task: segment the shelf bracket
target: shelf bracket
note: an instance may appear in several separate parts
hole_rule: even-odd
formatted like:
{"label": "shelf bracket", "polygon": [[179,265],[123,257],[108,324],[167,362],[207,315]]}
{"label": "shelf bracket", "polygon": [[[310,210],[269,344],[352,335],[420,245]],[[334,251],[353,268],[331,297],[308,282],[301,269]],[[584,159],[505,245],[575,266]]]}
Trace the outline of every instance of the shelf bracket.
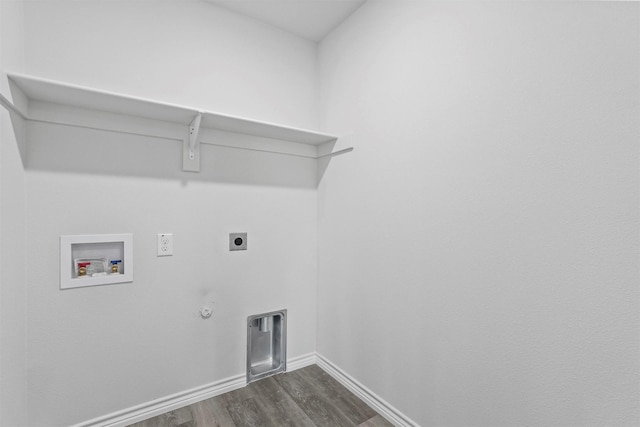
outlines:
{"label": "shelf bracket", "polygon": [[202,113],[198,113],[188,127],[188,135],[183,144],[183,171],[198,172],[200,171],[200,145],[198,138],[202,117]]}
{"label": "shelf bracket", "polygon": [[1,93],[0,94],[0,105],[4,107],[9,113],[14,113],[21,117],[24,120],[28,120],[28,119],[27,115],[23,112],[17,106]]}
{"label": "shelf bracket", "polygon": [[202,114],[198,112],[198,114],[191,123],[189,127],[189,159],[194,161],[195,157],[195,150],[201,122]]}

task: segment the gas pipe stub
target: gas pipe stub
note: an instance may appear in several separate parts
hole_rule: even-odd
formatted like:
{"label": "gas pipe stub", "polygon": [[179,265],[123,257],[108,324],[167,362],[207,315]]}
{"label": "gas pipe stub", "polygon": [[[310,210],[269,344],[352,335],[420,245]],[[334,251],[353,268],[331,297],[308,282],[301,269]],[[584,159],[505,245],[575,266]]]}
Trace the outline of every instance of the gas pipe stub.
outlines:
{"label": "gas pipe stub", "polygon": [[207,319],[211,317],[212,315],[212,310],[211,308],[207,306],[203,306],[200,310],[200,314],[203,319]]}

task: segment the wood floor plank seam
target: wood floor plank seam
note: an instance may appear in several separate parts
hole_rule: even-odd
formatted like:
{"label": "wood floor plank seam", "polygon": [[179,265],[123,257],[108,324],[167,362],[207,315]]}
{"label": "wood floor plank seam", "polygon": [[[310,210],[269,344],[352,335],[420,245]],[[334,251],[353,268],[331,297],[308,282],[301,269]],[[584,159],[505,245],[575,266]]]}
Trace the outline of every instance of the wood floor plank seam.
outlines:
{"label": "wood floor plank seam", "polygon": [[388,427],[393,425],[336,380],[315,364],[294,371],[279,374],[265,378],[233,391],[201,401],[131,425],[128,427]]}
{"label": "wood floor plank seam", "polygon": [[[330,407],[332,411],[340,415],[338,418],[344,418],[343,424],[347,419],[353,425],[357,425],[377,414],[369,408],[369,407],[324,372],[315,372],[314,367],[309,367],[307,370],[295,372],[317,395],[321,396],[325,399],[326,405]],[[364,405],[370,411],[360,411]],[[318,367],[317,371],[322,371]]]}

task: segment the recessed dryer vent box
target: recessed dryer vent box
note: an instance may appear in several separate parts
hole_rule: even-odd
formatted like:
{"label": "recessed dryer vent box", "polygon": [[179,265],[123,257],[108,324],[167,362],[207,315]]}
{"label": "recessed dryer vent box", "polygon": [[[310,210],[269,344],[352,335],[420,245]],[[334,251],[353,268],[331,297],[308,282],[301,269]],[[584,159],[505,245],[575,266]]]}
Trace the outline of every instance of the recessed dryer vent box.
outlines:
{"label": "recessed dryer vent box", "polygon": [[287,338],[286,327],[286,323],[287,309],[273,312],[254,315],[248,317],[247,322],[247,384],[262,378],[286,371]]}
{"label": "recessed dryer vent box", "polygon": [[76,235],[60,237],[60,288],[64,289],[122,283],[133,282],[132,234],[109,234],[107,235]]}

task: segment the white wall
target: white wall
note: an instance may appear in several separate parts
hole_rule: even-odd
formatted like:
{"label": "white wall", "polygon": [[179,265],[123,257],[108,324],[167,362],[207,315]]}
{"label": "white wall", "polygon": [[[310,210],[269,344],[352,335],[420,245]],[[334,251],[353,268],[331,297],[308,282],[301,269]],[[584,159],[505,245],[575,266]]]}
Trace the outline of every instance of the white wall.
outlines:
{"label": "white wall", "polygon": [[472,426],[630,426],[639,424],[639,238],[639,138],[640,6],[636,3],[428,2],[371,0],[319,45],[324,125],[333,131],[354,130],[359,149],[332,162],[319,188],[318,352],[421,425]]}
{"label": "white wall", "polygon": [[[27,206],[28,304],[29,426],[69,425],[245,372],[246,324],[247,315],[284,308],[288,310],[288,356],[294,357],[315,351],[315,319],[317,223],[316,162],[310,159],[208,146],[202,146],[201,174],[181,172],[181,146],[177,142],[58,126],[30,123],[26,181]],[[53,2],[28,2],[25,7],[27,71],[32,74],[172,102],[303,127],[315,126],[315,45],[201,2]],[[134,233],[134,283],[59,291],[59,238],[62,234]],[[156,233],[174,233],[174,257],[156,258]],[[248,231],[248,252],[228,252],[228,232]],[[213,301],[214,317],[204,321],[197,315],[200,306]]]}
{"label": "white wall", "polygon": [[[638,421],[638,132],[639,10],[637,4],[437,3],[371,0],[319,46],[323,125],[332,132],[355,131],[358,151],[332,159],[316,196],[315,163],[307,159],[203,146],[201,174],[180,172],[180,148],[175,142],[39,124],[30,124],[25,197],[19,190],[25,177],[4,116],[2,131],[0,206],[1,270],[2,425],[21,425],[25,401],[8,393],[12,384],[24,392],[24,361],[5,357],[25,354],[19,342],[27,315],[29,426],[71,424],[244,372],[245,320],[248,314],[288,307],[290,357],[316,350],[422,425],[635,425]],[[201,2],[121,2],[97,1],[30,1],[25,4],[25,71],[40,76],[302,127],[317,127],[315,45]],[[132,284],[63,291],[58,290],[58,236],[64,234],[133,232],[136,281]],[[19,62],[5,63],[5,42],[14,53],[21,50],[20,38],[7,38],[6,2],[1,2],[2,67],[21,70]],[[28,311],[9,303],[24,297],[21,278],[20,227],[26,227]],[[174,232],[175,257],[155,258],[155,233]],[[249,231],[249,252],[228,253],[225,242],[229,231]],[[214,318],[205,322],[195,314],[201,305],[214,300]],[[319,310],[316,345],[315,293]]]}
{"label": "white wall", "polygon": [[216,7],[203,0],[151,0],[129,1],[94,0],[83,1],[63,0],[35,0],[26,2],[25,15],[26,71],[45,75],[52,79],[153,99],[279,123],[288,123],[307,128],[317,128],[315,69],[315,44],[253,20]]}
{"label": "white wall", "polygon": [[[12,117],[4,108],[0,108],[0,426],[14,427],[26,425],[27,403],[26,327],[25,250],[25,205],[24,170],[16,135],[20,135],[23,123],[19,123],[18,117]],[[22,1],[0,1],[0,71],[8,67],[19,70],[23,64]],[[2,93],[8,93],[6,77],[1,76]]]}

